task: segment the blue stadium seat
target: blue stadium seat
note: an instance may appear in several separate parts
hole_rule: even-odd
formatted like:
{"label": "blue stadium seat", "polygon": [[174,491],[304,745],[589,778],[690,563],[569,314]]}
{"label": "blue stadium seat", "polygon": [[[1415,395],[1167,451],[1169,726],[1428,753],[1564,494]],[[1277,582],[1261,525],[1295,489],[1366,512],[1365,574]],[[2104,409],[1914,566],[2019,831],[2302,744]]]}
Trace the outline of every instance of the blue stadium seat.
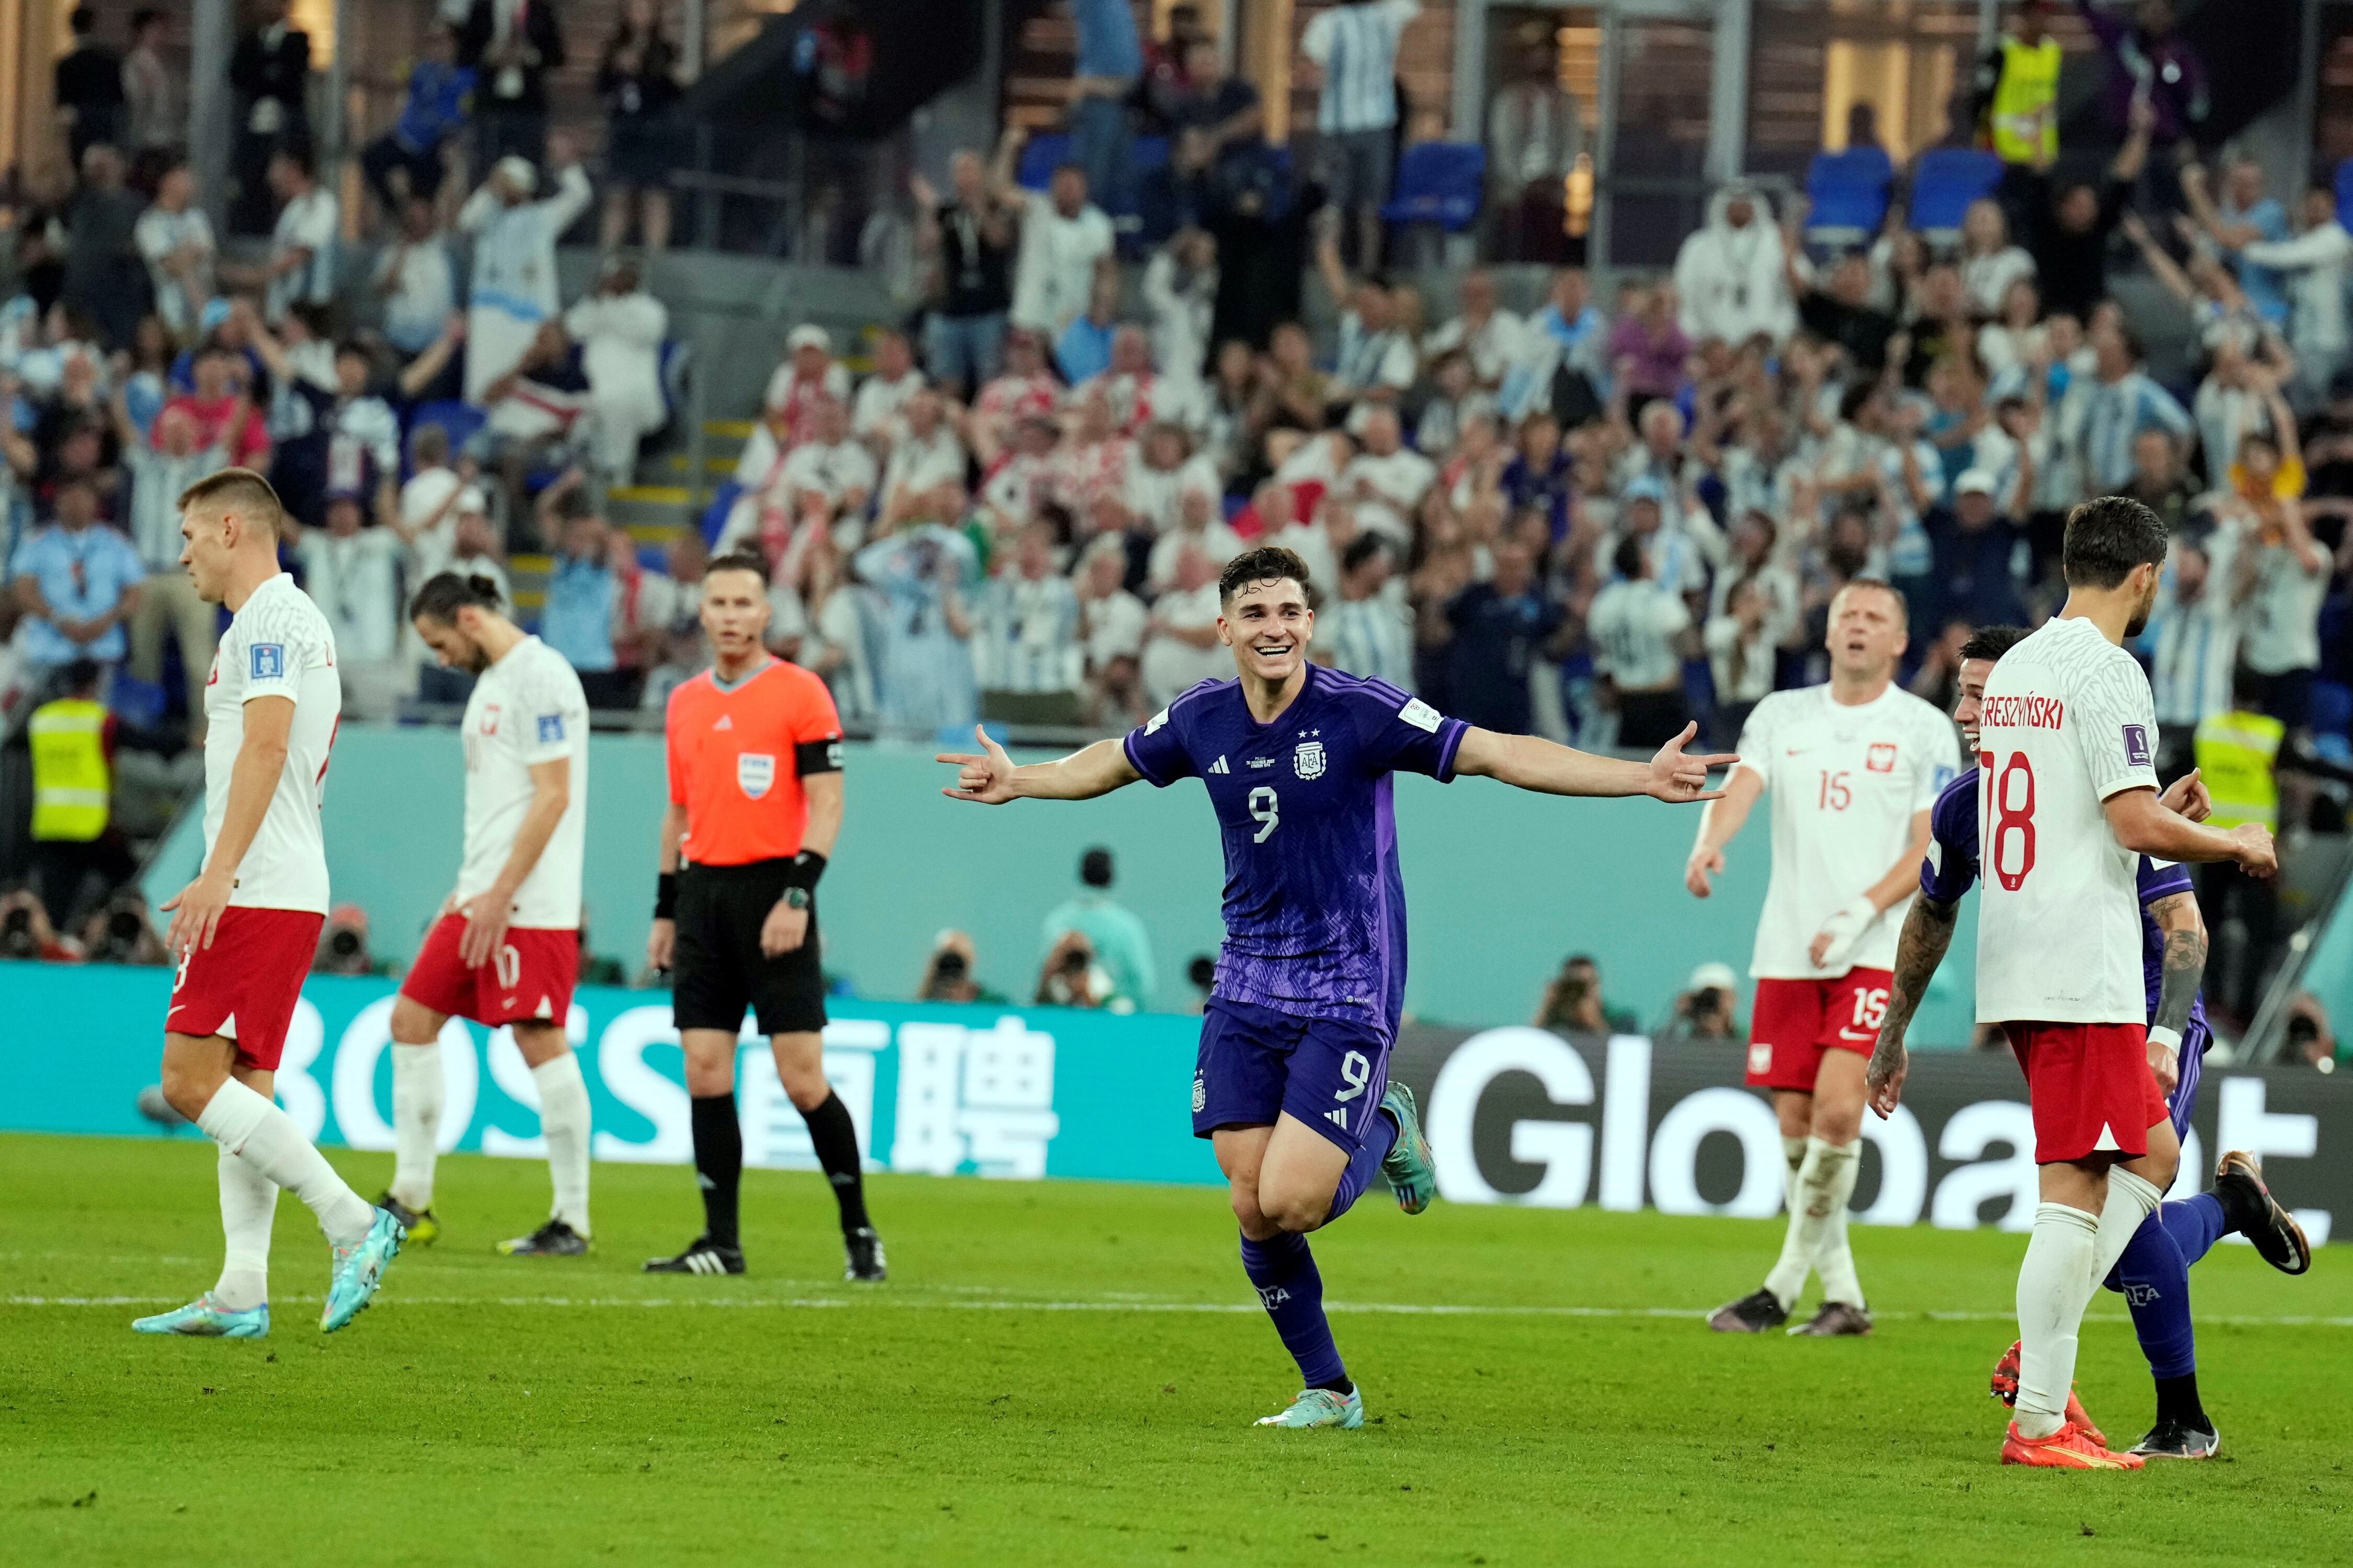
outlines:
{"label": "blue stadium seat", "polygon": [[1380,214],[1390,224],[1430,223],[1449,233],[1462,233],[1475,221],[1482,202],[1486,153],[1482,144],[1427,141],[1407,146],[1398,166],[1391,198]]}
{"label": "blue stadium seat", "polygon": [[1867,240],[1877,232],[1885,216],[1894,171],[1883,149],[1864,146],[1838,153],[1817,153],[1809,167],[1806,187],[1810,207],[1806,237],[1810,242],[1826,245],[1854,245]]}
{"label": "blue stadium seat", "polygon": [[168,700],[166,689],[162,684],[139,679],[119,670],[113,678],[108,695],[108,705],[113,715],[126,726],[135,731],[151,731],[158,728],[164,717]]}
{"label": "blue stadium seat", "polygon": [[1993,153],[1978,150],[1951,148],[1925,151],[1915,163],[1910,198],[1911,226],[1931,235],[1948,235],[1958,230],[1968,205],[1993,194],[2002,176],[2002,163]]}
{"label": "blue stadium seat", "polygon": [[1054,170],[1070,159],[1071,139],[1065,132],[1034,134],[1025,142],[1017,170],[1017,183],[1025,189],[1042,192],[1048,188]]}
{"label": "blue stadium seat", "polygon": [[447,434],[450,454],[453,459],[485,423],[487,416],[482,409],[459,400],[442,400],[419,405],[410,414],[408,437],[412,445],[417,432],[429,426],[438,426]]}
{"label": "blue stadium seat", "polygon": [[2338,222],[2349,229],[2353,229],[2353,157],[2341,162],[2336,168],[2333,184],[2337,207]]}
{"label": "blue stadium seat", "polygon": [[2353,689],[2337,681],[2322,679],[2313,683],[2309,702],[2308,721],[2316,737],[2332,735],[2343,739],[2353,723]]}

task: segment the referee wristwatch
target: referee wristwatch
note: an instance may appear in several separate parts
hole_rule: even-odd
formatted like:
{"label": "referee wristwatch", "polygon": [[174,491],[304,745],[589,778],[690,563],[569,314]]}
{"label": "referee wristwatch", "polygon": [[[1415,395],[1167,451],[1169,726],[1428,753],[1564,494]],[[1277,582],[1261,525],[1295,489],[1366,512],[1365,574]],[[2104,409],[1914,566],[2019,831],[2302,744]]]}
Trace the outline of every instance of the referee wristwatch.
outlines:
{"label": "referee wristwatch", "polygon": [[789,886],[784,891],[781,901],[793,910],[805,910],[811,906],[811,895],[807,889],[798,886]]}

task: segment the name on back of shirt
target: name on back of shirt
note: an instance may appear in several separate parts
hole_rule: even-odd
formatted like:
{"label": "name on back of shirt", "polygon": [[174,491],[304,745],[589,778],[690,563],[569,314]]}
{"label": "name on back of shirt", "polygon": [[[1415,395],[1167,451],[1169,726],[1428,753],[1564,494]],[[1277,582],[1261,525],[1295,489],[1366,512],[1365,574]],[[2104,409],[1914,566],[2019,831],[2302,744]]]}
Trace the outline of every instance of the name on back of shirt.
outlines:
{"label": "name on back of shirt", "polygon": [[1999,728],[2036,728],[2056,730],[2063,727],[2064,705],[2061,699],[2029,694],[2019,696],[1989,696],[1985,699],[1981,721],[1984,726]]}

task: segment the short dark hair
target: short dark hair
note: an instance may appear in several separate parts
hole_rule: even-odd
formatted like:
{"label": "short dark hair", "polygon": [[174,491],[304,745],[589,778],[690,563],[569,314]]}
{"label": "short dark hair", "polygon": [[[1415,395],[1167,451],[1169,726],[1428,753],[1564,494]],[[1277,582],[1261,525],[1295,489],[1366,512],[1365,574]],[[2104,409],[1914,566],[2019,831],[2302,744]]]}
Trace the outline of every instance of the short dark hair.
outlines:
{"label": "short dark hair", "polygon": [[2137,566],[2159,564],[2165,558],[2168,535],[2164,522],[2149,507],[2126,496],[2105,496],[2081,502],[2070,513],[2065,523],[2063,548],[2063,574],[2069,586],[2109,590],[2118,587]]}
{"label": "short dark hair", "polygon": [[1352,574],[1376,557],[1385,555],[1388,549],[1386,542],[1377,534],[1364,532],[1352,542],[1344,552],[1339,564],[1343,572]]}
{"label": "short dark hair", "polygon": [[268,479],[259,473],[238,466],[219,470],[189,485],[178,498],[177,507],[182,510],[201,500],[227,509],[249,510],[269,521],[274,531],[284,533],[286,513],[279,496]]}
{"label": "short dark hair", "polygon": [[1113,854],[1107,847],[1098,846],[1088,848],[1082,855],[1080,865],[1080,876],[1082,883],[1092,888],[1105,889],[1112,885],[1114,874]]}
{"label": "short dark hair", "polygon": [[2248,665],[2241,664],[2234,667],[2232,677],[2231,689],[2233,706],[2244,709],[2260,709],[2269,692],[2269,679]]}
{"label": "short dark hair", "polygon": [[427,580],[414,595],[409,609],[410,619],[428,618],[445,625],[454,625],[458,610],[468,605],[496,611],[502,602],[496,581],[483,574],[462,575],[447,570]]}
{"label": "short dark hair", "polygon": [[130,16],[130,28],[134,35],[150,26],[165,20],[162,12],[153,6],[135,8]]}
{"label": "short dark hair", "polygon": [[2012,626],[1978,626],[1960,647],[1957,658],[1962,661],[1978,660],[1997,661],[2030,634],[2025,628]]}
{"label": "short dark hair", "polygon": [[1647,558],[1641,540],[1630,535],[1619,541],[1612,555],[1612,567],[1618,575],[1630,581],[1639,580],[1646,575]]}
{"label": "short dark hair", "polygon": [[77,36],[86,35],[94,31],[99,21],[94,6],[81,5],[75,8],[70,14],[69,20],[70,31]]}
{"label": "short dark hair", "polygon": [[1219,578],[1220,605],[1229,603],[1237,594],[1254,584],[1287,579],[1296,582],[1303,591],[1311,588],[1308,569],[1300,557],[1290,550],[1276,546],[1261,546],[1240,553],[1227,563]]}
{"label": "short dark hair", "polygon": [[69,695],[97,691],[103,679],[103,668],[96,660],[87,658],[78,658],[65,666],[60,675],[59,688]]}
{"label": "short dark hair", "polygon": [[737,548],[724,552],[707,562],[704,570],[705,579],[716,573],[725,571],[739,571],[750,573],[757,577],[765,588],[772,583],[771,568],[764,552],[755,549]]}

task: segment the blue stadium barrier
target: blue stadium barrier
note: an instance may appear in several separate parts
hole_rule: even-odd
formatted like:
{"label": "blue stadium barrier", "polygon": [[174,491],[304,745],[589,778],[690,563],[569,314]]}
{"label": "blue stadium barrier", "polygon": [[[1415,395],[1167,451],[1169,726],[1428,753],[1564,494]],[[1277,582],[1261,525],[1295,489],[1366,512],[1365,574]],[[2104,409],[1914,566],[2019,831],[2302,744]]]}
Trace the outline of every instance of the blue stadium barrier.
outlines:
{"label": "blue stadium barrier", "polygon": [[736,501],[744,492],[744,486],[730,479],[718,486],[699,521],[699,526],[706,543],[714,546]]}
{"label": "blue stadium barrier", "polygon": [[2002,163],[1993,153],[1971,149],[1936,149],[1923,153],[1915,162],[1911,187],[1909,216],[1913,227],[1934,235],[1957,230],[1970,203],[1993,194],[2002,176]]}
{"label": "blue stadium barrier", "polygon": [[1877,232],[1885,218],[1894,171],[1885,151],[1872,146],[1816,153],[1809,168],[1805,187],[1810,206],[1806,236],[1810,242],[1825,245],[1853,245],[1867,239]]}
{"label": "blue stadium barrier", "polygon": [[2332,184],[2337,208],[2337,217],[2339,224],[2353,231],[2353,157],[2339,163],[2335,171]]}
{"label": "blue stadium barrier", "polygon": [[125,672],[117,672],[108,693],[108,708],[126,726],[133,730],[153,731],[160,726],[167,703],[167,692],[162,684],[139,679]]}
{"label": "blue stadium barrier", "polygon": [[1023,189],[1042,192],[1048,188],[1053,170],[1070,161],[1071,137],[1062,132],[1031,135],[1025,143],[1017,166],[1016,181]]}
{"label": "blue stadium barrier", "polygon": [[1448,233],[1462,233],[1475,221],[1482,196],[1486,153],[1482,144],[1426,141],[1407,147],[1398,165],[1391,198],[1380,212],[1385,222],[1391,224],[1433,223]]}

